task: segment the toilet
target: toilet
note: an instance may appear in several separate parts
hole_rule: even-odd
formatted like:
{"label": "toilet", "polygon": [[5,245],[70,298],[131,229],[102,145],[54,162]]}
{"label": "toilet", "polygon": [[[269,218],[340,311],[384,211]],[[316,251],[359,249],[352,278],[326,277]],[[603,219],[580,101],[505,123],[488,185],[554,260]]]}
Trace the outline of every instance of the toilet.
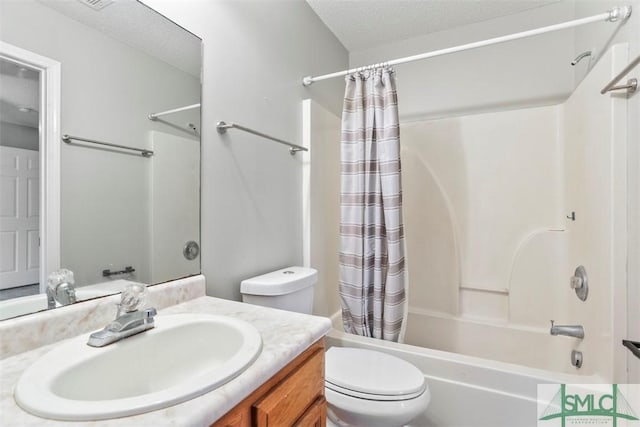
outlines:
{"label": "toilet", "polygon": [[241,281],[241,289],[242,301],[251,304],[307,314],[311,314],[313,306],[313,287],[317,281],[317,273],[316,269],[293,266]]}
{"label": "toilet", "polygon": [[337,426],[396,427],[402,426],[410,422],[425,411],[430,401],[430,392],[422,372],[413,365],[397,357],[382,352],[358,348],[340,347],[332,347],[325,353],[325,392],[328,405],[328,418]]}
{"label": "toilet", "polygon": [[[345,347],[330,347],[325,354],[325,396],[328,404],[327,419],[327,427],[398,427],[406,425],[426,410],[431,397],[429,389],[422,372],[413,365],[397,357],[377,351],[365,349]],[[243,302],[285,310],[311,314],[313,303],[313,287],[317,280],[317,271],[311,268],[297,267],[290,267],[241,281],[241,292]]]}

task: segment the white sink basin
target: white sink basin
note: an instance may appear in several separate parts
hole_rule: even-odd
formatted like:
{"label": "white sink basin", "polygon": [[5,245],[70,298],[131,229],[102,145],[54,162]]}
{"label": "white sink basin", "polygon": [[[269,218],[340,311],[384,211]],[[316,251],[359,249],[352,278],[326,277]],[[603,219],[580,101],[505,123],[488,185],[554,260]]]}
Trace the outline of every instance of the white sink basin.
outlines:
{"label": "white sink basin", "polygon": [[84,421],[106,419],[133,415],[170,406],[193,398],[215,389],[237,376],[255,361],[263,347],[260,333],[247,322],[223,316],[196,314],[157,315],[155,328],[101,348],[90,347],[86,344],[89,334],[75,338],[44,355],[25,371],[17,383],[14,394],[17,403],[25,410],[37,416],[60,420]]}

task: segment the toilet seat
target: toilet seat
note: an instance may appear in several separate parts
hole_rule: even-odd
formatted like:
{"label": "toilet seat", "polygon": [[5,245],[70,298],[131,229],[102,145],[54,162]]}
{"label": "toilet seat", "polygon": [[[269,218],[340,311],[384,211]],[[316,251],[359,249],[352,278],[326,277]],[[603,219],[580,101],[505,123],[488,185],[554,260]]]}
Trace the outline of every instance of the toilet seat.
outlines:
{"label": "toilet seat", "polygon": [[325,387],[330,390],[355,398],[362,399],[377,401],[398,401],[414,399],[424,393],[424,389],[418,392],[413,393],[404,395],[385,395],[366,393],[356,391],[341,387],[326,381],[325,382]]}
{"label": "toilet seat", "polygon": [[424,375],[413,365],[397,357],[376,351],[356,348],[332,347],[325,354],[325,386],[329,389],[342,394],[356,398],[379,401],[399,401],[413,399],[423,394],[427,387]]}

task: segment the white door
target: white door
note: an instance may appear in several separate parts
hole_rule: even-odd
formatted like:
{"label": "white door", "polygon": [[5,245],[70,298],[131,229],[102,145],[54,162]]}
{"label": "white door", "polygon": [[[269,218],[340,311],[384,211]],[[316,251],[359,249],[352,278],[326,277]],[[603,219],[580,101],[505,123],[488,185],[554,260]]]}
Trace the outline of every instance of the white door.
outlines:
{"label": "white door", "polygon": [[31,284],[35,284],[39,282],[39,179],[39,151],[0,146],[0,289],[4,289]]}

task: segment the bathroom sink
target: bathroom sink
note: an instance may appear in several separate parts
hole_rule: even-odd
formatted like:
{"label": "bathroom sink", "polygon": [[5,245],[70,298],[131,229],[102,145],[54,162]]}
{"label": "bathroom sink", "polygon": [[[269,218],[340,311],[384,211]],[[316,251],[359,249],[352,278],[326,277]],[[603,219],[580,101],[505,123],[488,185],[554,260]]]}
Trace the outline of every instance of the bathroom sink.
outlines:
{"label": "bathroom sink", "polygon": [[23,373],[16,386],[14,396],[20,407],[37,416],[60,420],[82,421],[106,419],[133,415],[174,405],[214,390],[237,376],[255,361],[263,347],[260,333],[247,322],[223,316],[199,314],[180,314],[176,315],[158,315],[155,319],[155,328],[101,348],[90,347],[86,344],[89,334],[74,338],[41,357]]}

